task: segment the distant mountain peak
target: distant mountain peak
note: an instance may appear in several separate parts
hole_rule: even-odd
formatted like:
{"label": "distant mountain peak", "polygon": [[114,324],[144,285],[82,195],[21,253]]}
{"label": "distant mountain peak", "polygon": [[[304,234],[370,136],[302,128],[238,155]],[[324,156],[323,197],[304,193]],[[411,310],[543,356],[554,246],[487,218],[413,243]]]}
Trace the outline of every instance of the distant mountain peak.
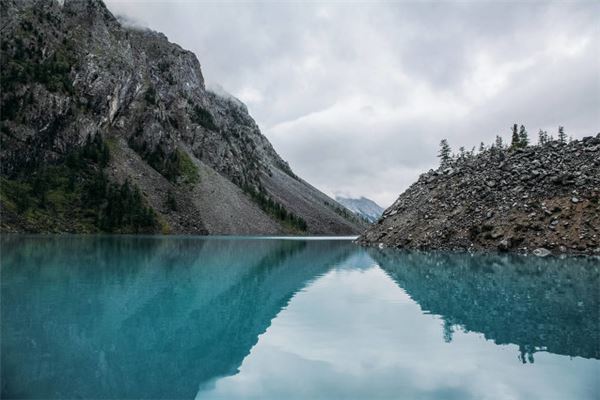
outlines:
{"label": "distant mountain peak", "polygon": [[384,211],[384,209],[372,200],[362,196],[358,198],[345,197],[341,196],[336,196],[336,201],[341,204],[349,210],[355,214],[372,223],[376,221],[380,218]]}

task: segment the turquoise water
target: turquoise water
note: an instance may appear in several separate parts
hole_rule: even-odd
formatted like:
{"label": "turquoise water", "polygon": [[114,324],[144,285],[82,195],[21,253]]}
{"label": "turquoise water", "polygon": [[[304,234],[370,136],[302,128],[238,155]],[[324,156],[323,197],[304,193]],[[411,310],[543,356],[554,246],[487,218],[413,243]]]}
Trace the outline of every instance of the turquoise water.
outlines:
{"label": "turquoise water", "polygon": [[1,372],[2,398],[49,398],[314,399],[597,399],[600,395],[600,270],[598,260],[575,258],[561,260],[513,256],[473,256],[466,254],[389,252],[357,247],[348,240],[292,240],[239,238],[46,236],[3,236],[1,244]]}

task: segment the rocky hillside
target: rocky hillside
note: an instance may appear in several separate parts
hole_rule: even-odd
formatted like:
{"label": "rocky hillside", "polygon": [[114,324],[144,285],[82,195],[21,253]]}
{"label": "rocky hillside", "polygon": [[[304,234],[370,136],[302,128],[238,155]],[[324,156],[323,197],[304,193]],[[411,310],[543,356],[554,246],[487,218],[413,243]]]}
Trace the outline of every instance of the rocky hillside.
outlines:
{"label": "rocky hillside", "polygon": [[383,217],[359,238],[359,243],[383,247],[460,250],[491,250],[529,252],[539,255],[554,253],[600,253],[600,134],[567,144],[552,141],[542,146],[531,146],[519,149],[489,149],[475,156],[452,162],[445,167],[425,173],[384,212]]}
{"label": "rocky hillside", "polygon": [[194,54],[168,41],[164,34],[123,27],[100,0],[5,0],[0,3],[2,15],[1,46],[1,180],[0,205],[2,231],[135,232],[160,232],[211,234],[356,234],[365,226],[361,220],[348,216],[338,204],[294,174],[263,135],[243,104],[235,98],[207,90],[199,63]]}
{"label": "rocky hillside", "polygon": [[381,216],[384,211],[384,209],[372,200],[364,197],[356,198],[349,198],[338,196],[335,197],[336,201],[358,216],[362,218],[370,223],[376,222]]}

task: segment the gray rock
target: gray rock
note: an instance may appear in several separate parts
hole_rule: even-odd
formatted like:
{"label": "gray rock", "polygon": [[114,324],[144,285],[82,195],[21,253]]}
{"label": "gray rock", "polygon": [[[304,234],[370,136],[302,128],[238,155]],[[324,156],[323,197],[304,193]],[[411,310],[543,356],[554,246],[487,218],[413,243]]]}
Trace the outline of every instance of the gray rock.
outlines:
{"label": "gray rock", "polygon": [[500,251],[508,251],[510,248],[510,244],[508,239],[503,239],[498,243],[497,248]]}
{"label": "gray rock", "polygon": [[545,248],[536,248],[533,252],[534,255],[540,257],[545,257],[549,255],[551,255],[551,251]]}
{"label": "gray rock", "polygon": [[[426,185],[412,185],[396,200],[405,206],[389,223],[400,231],[411,231],[415,237],[411,243],[402,243],[403,247],[414,248],[421,246],[432,249],[494,250],[511,251],[544,248],[550,243],[554,250],[564,246],[564,252],[578,252],[589,253],[600,245],[600,214],[596,199],[600,198],[600,159],[594,146],[600,146],[600,136],[582,141],[576,140],[566,146],[555,141],[541,146],[531,146],[519,151],[507,149],[487,151],[467,160],[456,160],[446,166],[436,180]],[[361,243],[377,245],[379,226],[373,226],[361,236]],[[391,235],[381,241],[394,248],[401,241]],[[581,207],[584,198],[592,200],[589,207]]]}
{"label": "gray rock", "polygon": [[503,235],[504,234],[500,231],[496,231],[492,232],[490,236],[491,236],[492,239],[496,239],[502,237]]}
{"label": "gray rock", "polygon": [[[16,115],[7,115],[3,107],[0,158],[1,177],[16,177],[36,162],[42,165],[64,161],[70,151],[83,145],[88,137],[99,135],[111,142],[111,160],[106,172],[110,181],[121,182],[127,180],[138,186],[147,202],[171,228],[171,232],[177,233],[272,234],[291,233],[287,223],[264,208],[251,192],[260,192],[263,200],[267,198],[278,203],[289,213],[303,219],[307,225],[307,233],[354,234],[361,232],[368,224],[354,216],[333,200],[298,177],[277,153],[257,125],[242,102],[222,90],[211,90],[206,87],[200,63],[194,54],[170,42],[162,33],[122,26],[100,0],[67,1],[61,6],[59,1],[26,1],[4,0],[2,4],[2,104],[13,96],[19,105]],[[22,74],[18,80],[11,79],[11,88],[4,91],[8,71],[4,63],[30,70],[44,64],[50,77],[42,82],[33,75]],[[183,158],[199,170],[199,181],[185,186],[181,177],[171,173],[170,165]],[[173,192],[181,211],[164,213],[165,193]],[[35,27],[36,41],[19,26],[28,22]],[[15,50],[22,41],[28,50],[17,60]]]}

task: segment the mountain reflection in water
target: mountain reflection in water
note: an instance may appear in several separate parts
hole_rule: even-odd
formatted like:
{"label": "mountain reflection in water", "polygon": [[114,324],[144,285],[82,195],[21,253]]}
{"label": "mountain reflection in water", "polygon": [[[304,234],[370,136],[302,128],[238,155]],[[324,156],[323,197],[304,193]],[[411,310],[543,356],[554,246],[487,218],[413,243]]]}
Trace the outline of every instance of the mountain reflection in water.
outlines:
{"label": "mountain reflection in water", "polygon": [[423,311],[442,316],[444,323],[444,337],[451,342],[454,327],[458,326],[465,330],[483,333],[487,339],[492,340],[497,344],[515,344],[519,346],[521,362],[534,362],[533,352],[542,350],[557,354],[600,359],[600,330],[598,313],[600,309],[600,268],[597,260],[589,258],[541,258],[516,255],[481,255],[438,253],[407,253],[377,250],[370,252],[372,256],[397,284],[401,287],[419,304]]}
{"label": "mountain reflection in water", "polygon": [[[349,241],[229,238],[102,236],[2,236],[1,293],[2,398],[148,398],[273,397],[365,397],[381,397],[448,398],[449,393],[467,398],[471,390],[458,383],[450,385],[434,365],[459,345],[451,341],[457,334],[482,333],[484,342],[471,338],[463,362],[478,362],[472,355],[485,350],[491,366],[494,361],[513,371],[522,363],[535,363],[536,372],[544,379],[551,379],[535,352],[593,359],[592,364],[572,360],[573,364],[552,361],[571,386],[563,384],[563,392],[576,388],[578,398],[593,398],[599,389],[587,377],[599,372],[599,267],[592,259],[538,259],[533,257],[393,252],[359,248]],[[405,376],[421,368],[444,382],[440,389],[423,388],[414,382],[397,383],[403,353],[430,348],[426,359],[404,371]],[[292,359],[281,357],[282,349],[276,346],[287,346],[285,354],[311,352],[309,359],[319,358],[319,375],[300,375]],[[362,372],[364,379],[332,367],[336,365],[373,365]],[[257,373],[267,366],[280,376],[278,391],[268,391],[269,374]],[[488,345],[510,345],[516,356],[508,362]],[[295,391],[286,377],[301,381],[305,392]],[[263,391],[251,392],[250,382]],[[384,365],[376,368],[376,363],[389,357]],[[407,336],[406,325],[415,332]]]}

